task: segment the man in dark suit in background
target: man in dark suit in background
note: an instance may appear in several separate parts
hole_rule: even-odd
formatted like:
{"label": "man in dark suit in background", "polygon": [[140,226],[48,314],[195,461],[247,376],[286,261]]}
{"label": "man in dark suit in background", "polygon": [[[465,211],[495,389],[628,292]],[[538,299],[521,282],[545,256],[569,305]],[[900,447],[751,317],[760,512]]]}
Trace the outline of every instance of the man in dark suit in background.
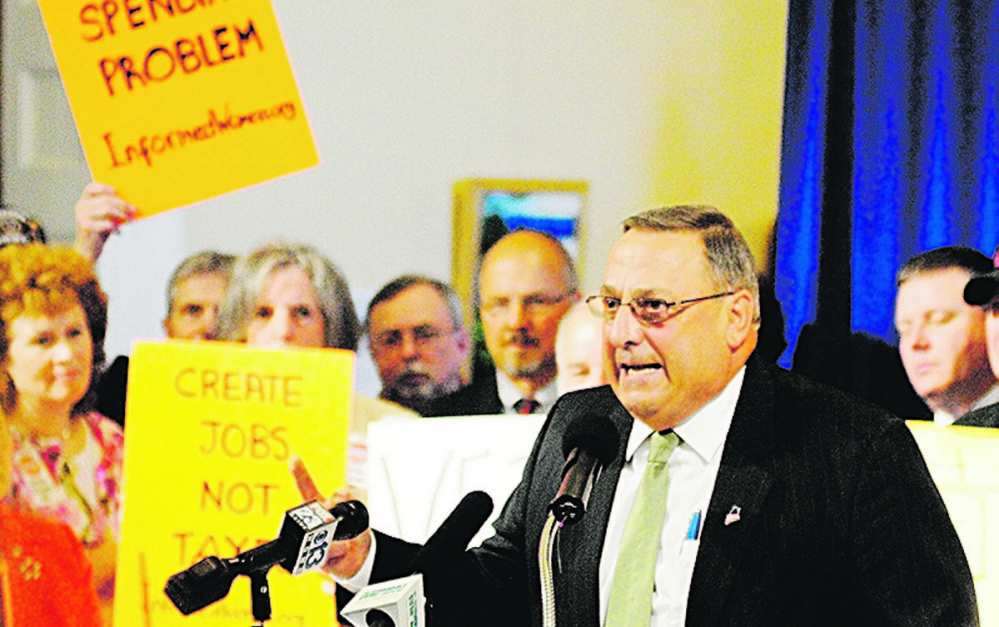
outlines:
{"label": "man in dark suit in background", "polygon": [[368,336],[372,357],[383,385],[379,398],[397,403],[422,414],[429,405],[438,399],[461,388],[470,351],[470,338],[465,326],[460,298],[450,286],[438,280],[418,275],[403,275],[389,282],[378,291],[369,303],[365,320],[365,331]]}
{"label": "man in dark suit in background", "polygon": [[970,279],[989,273],[992,265],[991,260],[979,251],[961,246],[946,246],[923,252],[907,260],[898,271],[895,324],[899,337],[899,351],[909,382],[933,413],[933,421],[939,425],[964,424],[963,417],[970,411],[999,402],[999,385],[989,365],[985,335],[985,316],[981,309],[964,302],[963,292]]}
{"label": "man in dark suit in background", "polygon": [[559,321],[578,298],[576,274],[570,257],[558,240],[542,232],[525,229],[509,233],[494,244],[484,256],[478,275],[478,299],[481,322],[487,348],[494,366],[477,367],[470,385],[431,403],[422,413],[426,416],[452,416],[515,413],[547,413],[556,399],[555,377],[557,371],[554,350]]}
{"label": "man in dark suit in background", "polygon": [[[967,304],[983,308],[985,317],[985,336],[987,351],[991,369],[994,375],[999,379],[999,247],[993,254],[994,270],[988,275],[972,278],[964,288],[964,298]],[[964,415],[958,425],[999,428],[999,402],[972,410]]]}
{"label": "man in dark suit in background", "polygon": [[[973,582],[961,544],[911,434],[900,420],[841,392],[815,384],[766,363],[754,355],[760,320],[753,256],[729,219],[711,208],[679,207],[650,211],[628,219],[608,261],[600,294],[586,299],[603,320],[604,368],[611,385],[562,396],[538,438],[520,482],[495,525],[496,534],[476,548],[425,568],[425,588],[436,625],[543,625],[537,551],[549,504],[562,481],[563,434],[586,413],[608,418],[618,434],[617,455],[594,484],[583,521],[560,530],[555,591],[558,624],[571,626],[664,625],[718,626],[907,625],[971,626],[979,624]],[[348,587],[402,575],[417,547],[380,534],[366,535],[338,548],[326,567]],[[644,584],[618,585],[639,570],[636,557],[653,554]],[[666,512],[636,524],[659,501]],[[636,547],[633,526],[652,530]]]}

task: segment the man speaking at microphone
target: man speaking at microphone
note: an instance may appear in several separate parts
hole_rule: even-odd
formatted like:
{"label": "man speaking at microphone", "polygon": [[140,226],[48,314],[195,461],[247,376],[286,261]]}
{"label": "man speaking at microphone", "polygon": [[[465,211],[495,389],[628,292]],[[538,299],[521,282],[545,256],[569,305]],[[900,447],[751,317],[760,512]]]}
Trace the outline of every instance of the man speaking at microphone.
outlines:
{"label": "man speaking at microphone", "polygon": [[[556,623],[565,626],[784,626],[819,625],[962,626],[979,624],[973,582],[961,544],[915,442],[903,422],[851,397],[773,367],[754,356],[759,325],[757,279],[752,254],[730,220],[710,207],[671,207],[636,215],[624,222],[624,233],[610,254],[600,293],[586,300],[603,321],[604,367],[609,386],[568,394],[556,403],[525,467],[523,477],[495,524],[496,534],[477,547],[424,570],[426,594],[436,622],[431,625],[543,625],[537,550],[549,504],[562,483],[563,433],[576,417],[594,412],[607,416],[620,436],[615,457],[595,482],[583,520],[561,530],[557,548],[559,568],[555,575]],[[350,587],[401,576],[417,547],[374,532],[343,547],[327,568]]]}

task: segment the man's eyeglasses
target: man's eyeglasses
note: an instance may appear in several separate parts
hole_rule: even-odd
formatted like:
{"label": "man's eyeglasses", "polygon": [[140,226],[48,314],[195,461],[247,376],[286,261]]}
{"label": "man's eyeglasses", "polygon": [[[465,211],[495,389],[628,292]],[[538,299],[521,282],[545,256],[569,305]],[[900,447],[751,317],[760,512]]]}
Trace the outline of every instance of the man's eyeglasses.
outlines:
{"label": "man's eyeglasses", "polygon": [[655,325],[663,322],[681,311],[682,306],[732,295],[735,291],[728,291],[707,296],[675,302],[669,302],[663,299],[651,298],[636,298],[626,302],[617,297],[597,295],[587,297],[585,301],[593,314],[602,318],[608,322],[612,322],[615,318],[623,305],[629,306],[635,318],[645,325]]}
{"label": "man's eyeglasses", "polygon": [[397,329],[384,332],[372,337],[373,348],[384,350],[395,350],[402,346],[406,333],[411,334],[415,345],[420,348],[431,345],[441,338],[454,333],[455,329],[447,330],[428,325],[422,325],[407,329]]}
{"label": "man's eyeglasses", "polygon": [[[566,300],[568,295],[530,294],[521,300],[521,305],[525,313],[529,315],[540,313]],[[485,316],[496,317],[506,314],[510,309],[514,300],[504,297],[484,301],[480,306],[480,313]]]}

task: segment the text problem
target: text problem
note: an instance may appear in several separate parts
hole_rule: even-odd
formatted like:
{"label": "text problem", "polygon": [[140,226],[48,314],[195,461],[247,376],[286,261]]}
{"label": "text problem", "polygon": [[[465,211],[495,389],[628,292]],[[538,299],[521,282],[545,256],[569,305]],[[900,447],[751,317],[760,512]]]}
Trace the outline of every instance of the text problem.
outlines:
{"label": "text problem", "polygon": [[141,59],[123,55],[116,58],[104,57],[97,63],[109,96],[115,96],[115,84],[130,91],[138,84],[144,87],[149,83],[160,83],[172,77],[179,67],[184,74],[191,74],[199,70],[212,67],[245,57],[248,49],[252,50],[251,44],[255,44],[258,51],[263,51],[263,45],[251,19],[244,27],[234,25],[231,30],[226,26],[215,27],[209,35],[199,34],[193,38],[179,38],[170,46],[155,46],[149,49]]}

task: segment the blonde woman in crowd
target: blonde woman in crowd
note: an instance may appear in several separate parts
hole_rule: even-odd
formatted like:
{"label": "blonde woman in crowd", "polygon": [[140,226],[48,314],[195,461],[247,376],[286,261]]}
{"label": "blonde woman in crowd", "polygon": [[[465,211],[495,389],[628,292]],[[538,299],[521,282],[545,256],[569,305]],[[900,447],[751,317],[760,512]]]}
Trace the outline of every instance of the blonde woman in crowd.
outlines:
{"label": "blonde woman in crowd", "polygon": [[[101,623],[98,601],[93,584],[91,567],[80,543],[66,525],[42,518],[35,514],[13,510],[0,503],[0,625],[7,627],[99,627]],[[0,493],[6,493],[10,487],[11,469],[11,443],[5,416],[0,411]]]}
{"label": "blonde woman in crowd", "polygon": [[17,511],[31,511],[69,526],[82,543],[92,568],[94,582],[107,625],[111,617],[119,521],[123,436],[118,425],[90,409],[94,376],[103,362],[108,303],[89,262],[73,250],[34,243],[0,249],[0,359],[5,377],[0,398],[11,441],[11,486],[3,502]]}

